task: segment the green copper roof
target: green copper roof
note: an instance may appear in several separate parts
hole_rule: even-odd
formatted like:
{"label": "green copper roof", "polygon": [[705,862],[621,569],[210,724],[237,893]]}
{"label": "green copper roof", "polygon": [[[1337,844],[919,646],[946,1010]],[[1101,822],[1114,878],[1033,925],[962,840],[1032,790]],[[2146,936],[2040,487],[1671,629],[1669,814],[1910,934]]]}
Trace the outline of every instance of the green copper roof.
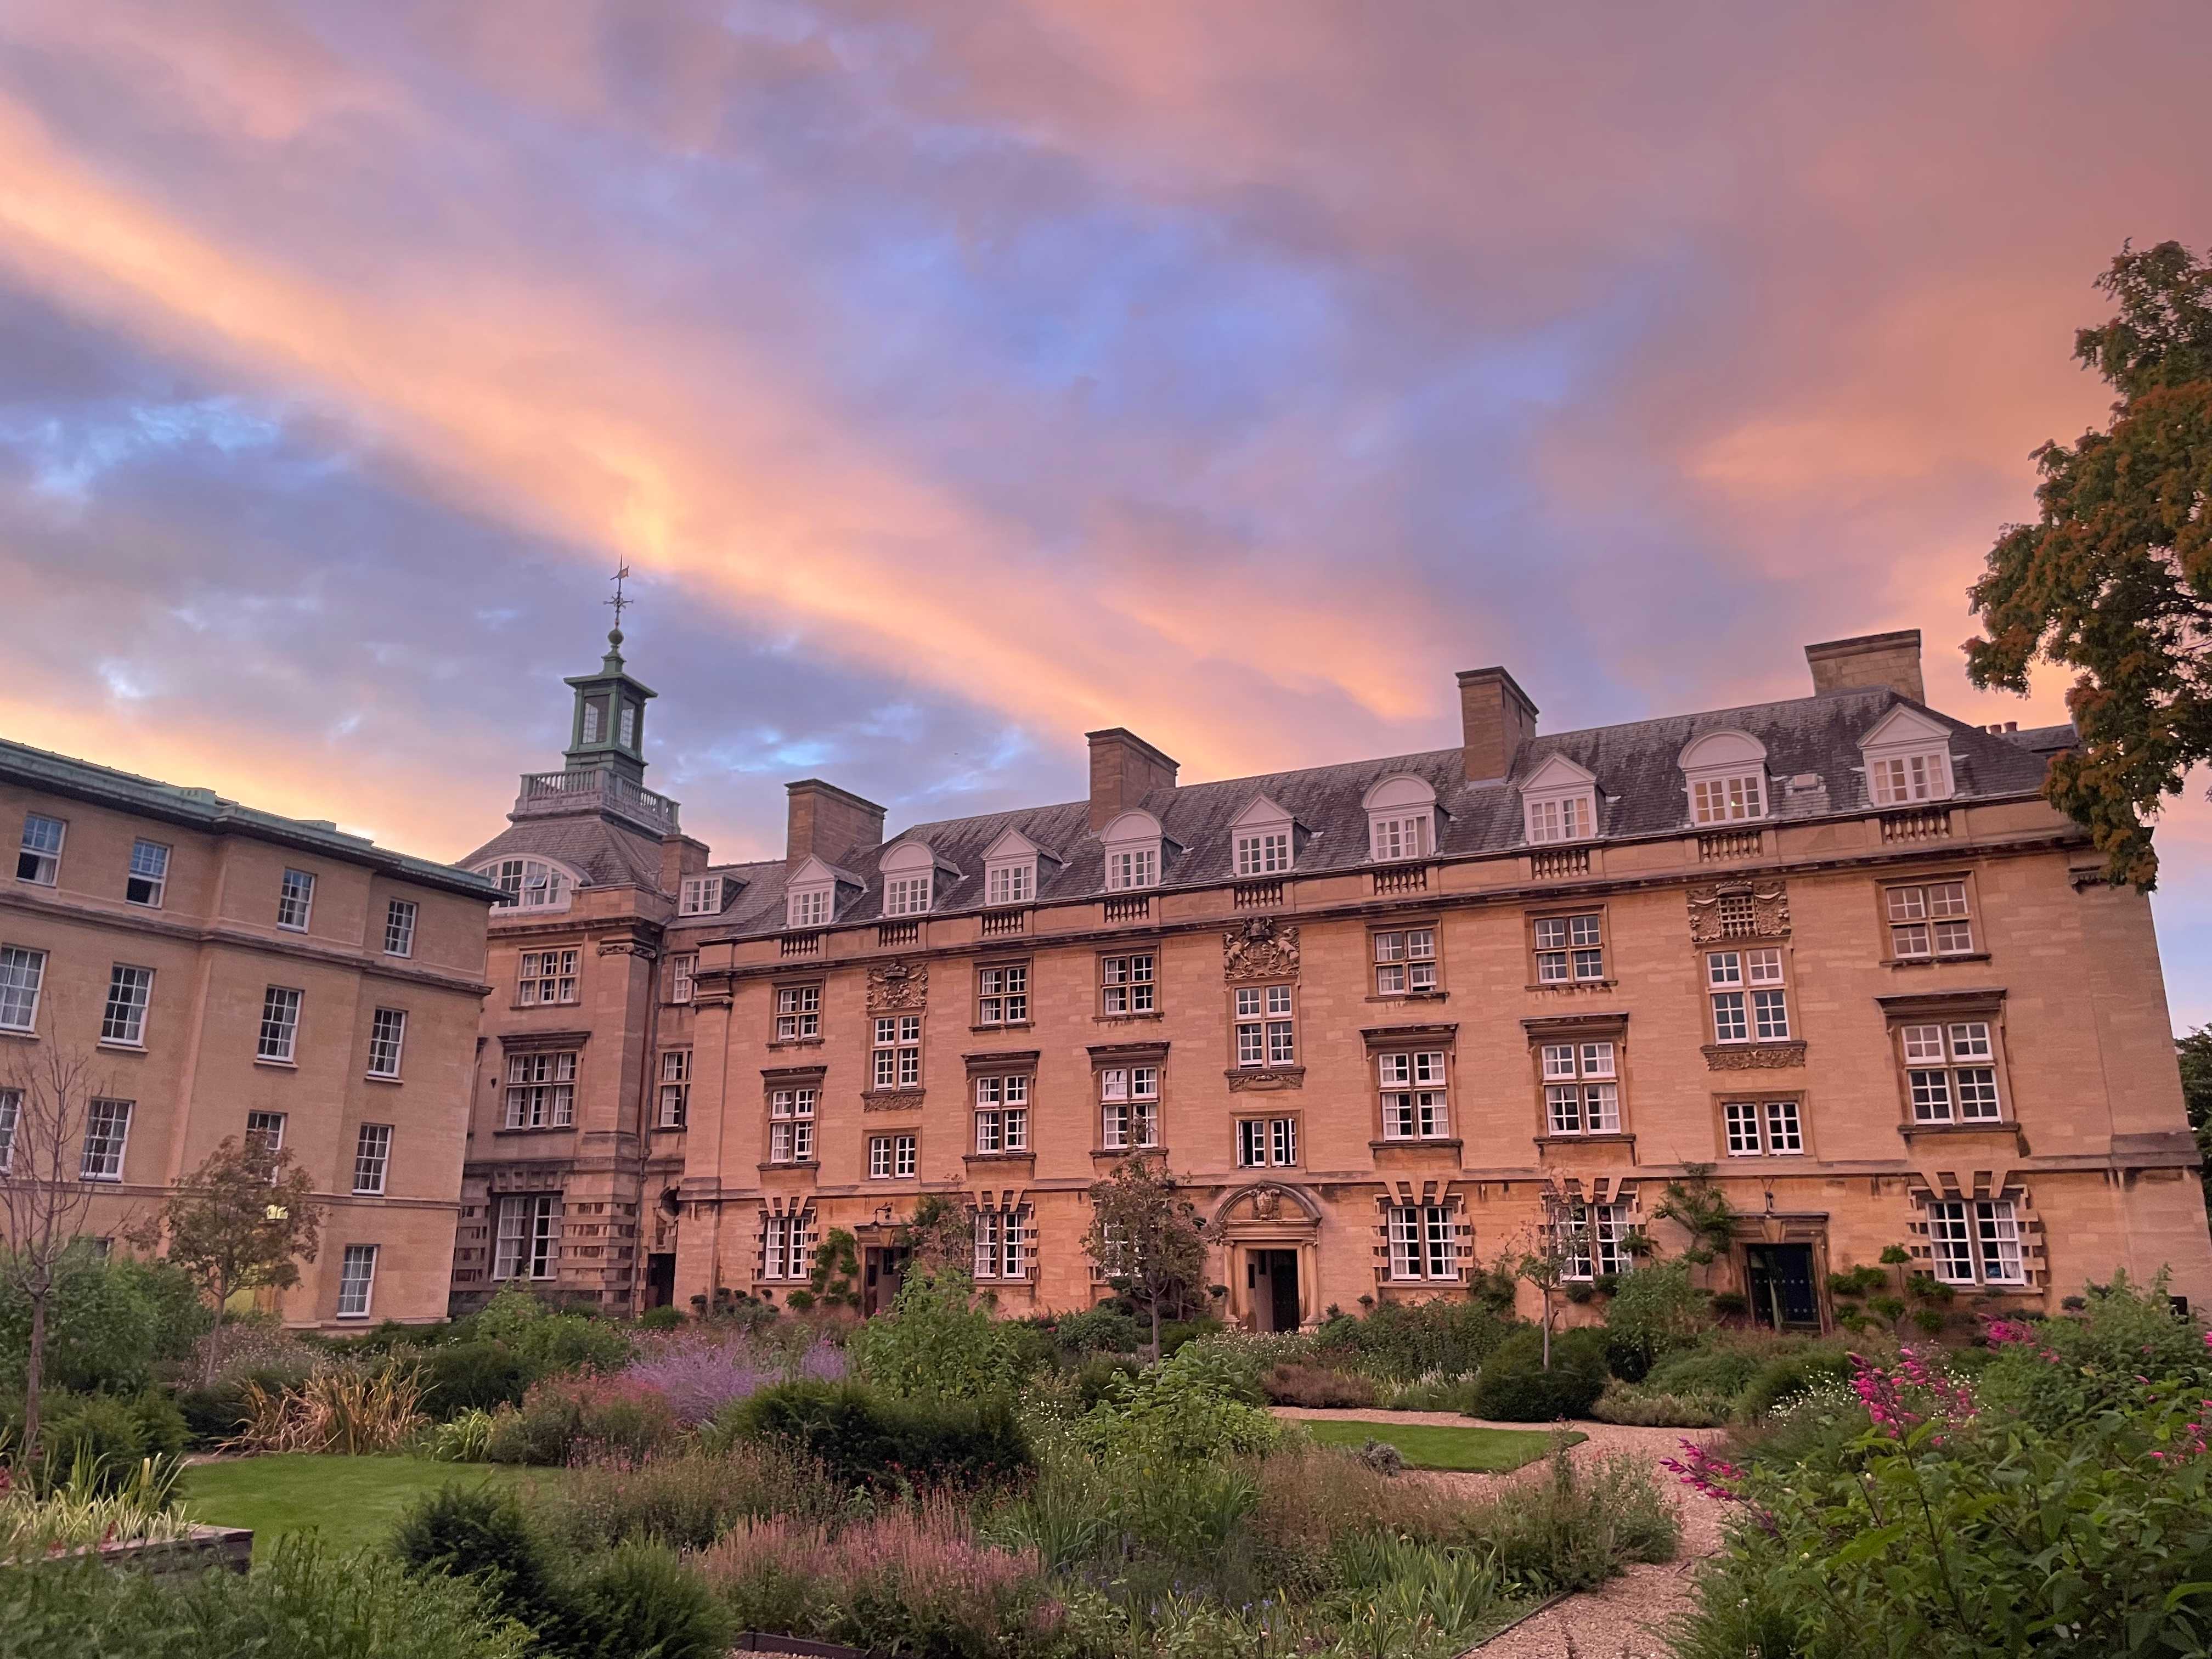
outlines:
{"label": "green copper roof", "polygon": [[412,880],[485,899],[495,898],[501,890],[489,878],[379,847],[370,839],[343,832],[326,821],[301,821],[251,808],[218,796],[212,789],[175,786],[0,738],[0,779],[208,832],[243,835],[363,865]]}

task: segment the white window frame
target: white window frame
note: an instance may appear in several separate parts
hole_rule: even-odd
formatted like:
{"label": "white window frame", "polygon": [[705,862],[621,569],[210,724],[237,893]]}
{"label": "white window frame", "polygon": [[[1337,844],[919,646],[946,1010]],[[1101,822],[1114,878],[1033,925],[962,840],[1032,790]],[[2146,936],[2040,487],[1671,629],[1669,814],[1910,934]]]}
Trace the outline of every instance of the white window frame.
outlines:
{"label": "white window frame", "polygon": [[1923,1204],[1936,1279],[1948,1285],[2024,1285],[2027,1283],[2022,1230],[2015,1204],[2011,1200],[1929,1200]]}
{"label": "white window frame", "polygon": [[799,1085],[770,1090],[769,1098],[769,1162],[778,1166],[805,1164],[815,1162],[815,1137],[820,1093],[817,1085]]}
{"label": "white window frame", "polygon": [[832,902],[835,883],[830,881],[794,887],[788,892],[787,902],[787,927],[791,929],[813,929],[828,926],[832,919],[834,907]]}
{"label": "white window frame", "polygon": [[1677,760],[1685,779],[1691,823],[1700,829],[1764,821],[1771,815],[1772,792],[1765,744],[1744,731],[1724,729],[1705,733],[1686,745]]}
{"label": "white window frame", "polygon": [[1029,1137],[1032,1075],[1025,1072],[980,1076],[974,1079],[973,1147],[976,1156],[1026,1155],[1032,1151]]}
{"label": "white window frame", "polygon": [[385,934],[384,953],[396,957],[409,958],[412,957],[419,908],[415,902],[397,898],[388,900]]}
{"label": "white window frame", "polygon": [[1621,1133],[1622,1123],[1618,1039],[1580,1039],[1540,1044],[1547,1134],[1554,1137],[1583,1137]]}
{"label": "white window frame", "polygon": [[1601,1276],[1625,1272],[1633,1265],[1624,1243],[1635,1226],[1632,1206],[1626,1201],[1601,1204],[1576,1203],[1559,1205],[1550,1224],[1555,1231],[1564,1225],[1571,1234],[1564,1255],[1561,1278],[1571,1282],[1587,1282]]}
{"label": "white window frame", "polygon": [[1389,1207],[1387,1224],[1390,1279],[1401,1282],[1458,1282],[1463,1276],[1458,1255],[1457,1225],[1450,1206],[1440,1204],[1393,1205]]}
{"label": "white window frame", "polygon": [[714,915],[720,913],[725,903],[724,879],[717,874],[684,878],[680,884],[678,914],[684,916]]}
{"label": "white window frame", "polygon": [[1438,952],[1437,927],[1430,926],[1375,929],[1370,936],[1376,996],[1425,995],[1437,991]]}
{"label": "white window frame", "polygon": [[1947,751],[1938,749],[1866,757],[1865,766],[1870,799],[1876,806],[1911,805],[1948,799],[1953,793],[1952,772]]}
{"label": "white window frame", "polygon": [[1747,946],[1707,951],[1705,959],[1713,1042],[1718,1046],[1792,1041],[1784,968],[1780,947]]}
{"label": "white window frame", "polygon": [[1234,846],[1235,872],[1239,878],[1267,878],[1289,872],[1292,867],[1292,836],[1287,826],[1280,829],[1267,829],[1236,836]]}
{"label": "white window frame", "polygon": [[11,1164],[15,1133],[20,1120],[22,1091],[17,1087],[0,1088],[0,1174],[8,1174]]}
{"label": "white window frame", "polygon": [[287,1113],[270,1110],[250,1110],[246,1115],[244,1143],[248,1147],[258,1147],[272,1159],[283,1151],[288,1120]]}
{"label": "white window frame", "polygon": [[1527,840],[1533,844],[1569,843],[1593,838],[1595,819],[1594,791],[1582,791],[1524,799],[1524,822]]}
{"label": "white window frame", "polygon": [[812,1210],[804,1209],[789,1213],[763,1215],[762,1279],[776,1283],[802,1283],[811,1280],[815,1248]]}
{"label": "white window frame", "polygon": [[1434,787],[1425,780],[1406,773],[1381,779],[1364,793],[1362,804],[1368,818],[1370,860],[1377,864],[1425,860],[1435,852],[1437,841],[1437,808]]}
{"label": "white window frame", "polygon": [[1931,878],[1884,886],[1883,901],[1892,957],[1898,961],[1937,961],[1978,955],[1972,901],[1965,877]]}
{"label": "white window frame", "polygon": [[1291,1116],[1241,1117],[1236,1120],[1237,1162],[1239,1168],[1296,1167],[1298,1157],[1297,1119]]}
{"label": "white window frame", "polygon": [[1023,962],[982,963],[976,968],[975,1025],[990,1027],[1017,1026],[1030,1024],[1030,963]]}
{"label": "white window frame", "polygon": [[265,988],[255,1057],[258,1063],[296,1065],[297,1040],[305,996],[301,989],[271,985]]}
{"label": "white window frame", "polygon": [[1995,1020],[1984,1018],[1914,1020],[1899,1023],[1899,1040],[1905,1075],[1907,1100],[1913,1126],[1963,1123],[1999,1125],[2008,1121],[1998,1073]]}
{"label": "white window frame", "polygon": [[383,1081],[395,1081],[401,1079],[408,1015],[405,1010],[380,1007],[373,1010],[366,1076]]}
{"label": "white window frame", "polygon": [[883,915],[887,918],[923,915],[931,911],[933,898],[933,872],[926,869],[917,873],[895,875],[885,878],[884,887]]}
{"label": "white window frame", "polygon": [[67,821],[44,813],[31,811],[26,813],[21,831],[15,879],[34,884],[58,886],[59,866],[65,848]]}
{"label": "white window frame", "polygon": [[1101,1146],[1109,1151],[1152,1149],[1159,1147],[1159,1070],[1157,1064],[1102,1067],[1097,1073],[1102,1132]]}
{"label": "white window frame", "polygon": [[[165,896],[167,874],[172,850],[169,845],[140,838],[134,839],[131,858],[126,872],[125,902],[143,908],[157,909],[162,908]],[[137,890],[143,885],[143,894]]]}
{"label": "white window frame", "polygon": [[973,1212],[975,1279],[985,1282],[1018,1282],[1030,1279],[1032,1251],[1030,1236],[1030,1212],[1027,1205],[995,1208],[979,1207]]}
{"label": "white window frame", "polygon": [[1159,821],[1146,811],[1133,811],[1121,813],[1102,830],[1104,886],[1109,892],[1146,890],[1157,887],[1162,880],[1165,839]]}
{"label": "white window frame", "polygon": [[817,981],[777,986],[773,999],[775,1041],[778,1042],[808,1042],[820,1038],[820,1012],[823,985]]}
{"label": "white window frame", "polygon": [[373,1243],[350,1243],[343,1247],[335,1315],[337,1319],[368,1319],[371,1312],[379,1246]]}
{"label": "white window frame", "polygon": [[135,1102],[97,1097],[88,1103],[80,1166],[80,1180],[90,1182],[118,1182],[122,1180]]}
{"label": "white window frame", "polygon": [[993,861],[986,866],[986,905],[994,907],[1022,905],[1033,902],[1036,891],[1036,861],[1034,858]]}
{"label": "white window frame", "polygon": [[1452,1139],[1449,1094],[1449,1061],[1447,1051],[1440,1048],[1382,1051],[1374,1057],[1380,1102],[1382,1139],[1410,1144]]}
{"label": "white window frame", "polygon": [[1723,1133],[1725,1153],[1730,1158],[1767,1157],[1797,1157],[1804,1155],[1802,1105],[1796,1098],[1761,1098],[1744,1097],[1723,1102]]}
{"label": "white window frame", "polygon": [[283,872],[280,881],[276,926],[286,931],[307,932],[311,927],[316,879],[314,872],[288,867]]}
{"label": "white window frame", "polygon": [[691,1079],[692,1050],[689,1048],[672,1048],[661,1051],[658,1083],[656,1127],[664,1129],[682,1129],[687,1126],[689,1095]]}
{"label": "white window frame", "polygon": [[1107,955],[1101,957],[1101,1016],[1107,1018],[1121,1018],[1157,1012],[1157,952],[1147,950]]}
{"label": "white window frame", "polygon": [[508,1055],[503,1099],[502,1127],[509,1130],[573,1128],[574,1094],[579,1069],[579,1051],[567,1050],[526,1050]]}
{"label": "white window frame", "polygon": [[1233,1031],[1237,1064],[1243,1068],[1270,1068],[1297,1065],[1296,997],[1291,983],[1279,983],[1235,987],[1232,992]]}
{"label": "white window frame", "polygon": [[561,1206],[559,1194],[501,1194],[496,1201],[492,1277],[495,1280],[523,1279],[535,1282],[556,1279],[559,1272]]}
{"label": "white window frame", "polygon": [[10,945],[0,945],[0,1030],[28,1032],[35,1030],[47,957],[46,951]]}
{"label": "white window frame", "polygon": [[872,1089],[880,1091],[908,1091],[921,1087],[921,1062],[922,1016],[912,1012],[872,1016]]}
{"label": "white window frame", "polygon": [[1531,938],[1536,983],[1540,986],[1603,983],[1606,979],[1604,913],[1599,910],[1537,916],[1531,920]]}
{"label": "white window frame", "polygon": [[694,1000],[699,953],[695,951],[672,953],[669,958],[669,971],[667,1000],[672,1005],[689,1005]]}
{"label": "white window frame", "polygon": [[145,1035],[155,969],[119,963],[112,964],[111,977],[103,1011],[100,1044],[138,1049],[145,1047]]}
{"label": "white window frame", "polygon": [[516,1003],[518,1006],[564,1006],[574,1005],[579,1000],[580,952],[574,947],[555,947],[547,950],[521,952],[519,957]]}
{"label": "white window frame", "polygon": [[572,873],[544,860],[512,856],[491,860],[477,867],[476,872],[491,878],[501,889],[504,896],[495,902],[495,908],[555,909],[566,908],[574,880]]}
{"label": "white window frame", "polygon": [[387,1123],[362,1122],[358,1127],[352,1191],[355,1194],[383,1195],[386,1189],[394,1127]]}

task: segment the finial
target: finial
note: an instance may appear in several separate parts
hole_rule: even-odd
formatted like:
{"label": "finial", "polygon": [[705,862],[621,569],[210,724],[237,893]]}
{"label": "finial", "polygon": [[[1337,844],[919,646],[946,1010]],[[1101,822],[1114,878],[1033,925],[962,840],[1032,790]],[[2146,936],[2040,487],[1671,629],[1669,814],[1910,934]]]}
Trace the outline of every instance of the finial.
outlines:
{"label": "finial", "polygon": [[623,638],[620,629],[621,615],[626,607],[636,602],[625,598],[623,585],[630,574],[629,566],[624,561],[611,579],[615,587],[615,595],[605,603],[614,609],[615,624],[609,635],[610,643],[618,648]]}

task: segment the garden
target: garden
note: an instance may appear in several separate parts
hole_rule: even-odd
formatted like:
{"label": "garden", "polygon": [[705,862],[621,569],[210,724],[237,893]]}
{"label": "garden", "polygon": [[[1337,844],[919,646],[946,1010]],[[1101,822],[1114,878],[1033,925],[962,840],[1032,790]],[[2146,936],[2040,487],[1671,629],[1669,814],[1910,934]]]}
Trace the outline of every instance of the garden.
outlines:
{"label": "garden", "polygon": [[[213,1314],[204,1283],[174,1262],[64,1251],[45,1299],[36,1431],[30,1421],[29,1310],[15,1278],[0,1284],[0,1656],[100,1652],[442,1659],[707,1659],[751,1632],[942,1659],[1459,1655],[1547,1603],[1677,1555],[1686,1504],[1724,1517],[1725,1538],[1667,1636],[1685,1659],[2067,1651],[2151,1656],[2203,1652],[2212,1634],[2212,1346],[2155,1285],[2089,1286],[2047,1318],[1955,1296],[1893,1261],[1830,1279],[1844,1329],[1825,1339],[1753,1329],[1692,1250],[1594,1282],[1561,1283],[1524,1259],[1455,1300],[1331,1309],[1315,1329],[1266,1336],[1223,1329],[1195,1291],[1115,1273],[1100,1306],[1058,1317],[1006,1319],[928,1238],[892,1310],[862,1322],[827,1239],[803,1308],[734,1298],[708,1318],[660,1309],[632,1324],[558,1307],[511,1285],[466,1319],[330,1338]],[[252,1573],[116,1571],[102,1550],[188,1538],[196,1524],[254,1529]],[[1628,1435],[1666,1442],[1667,1462],[1605,1446]],[[1515,1280],[1536,1283],[1540,1318],[1516,1314]]]}

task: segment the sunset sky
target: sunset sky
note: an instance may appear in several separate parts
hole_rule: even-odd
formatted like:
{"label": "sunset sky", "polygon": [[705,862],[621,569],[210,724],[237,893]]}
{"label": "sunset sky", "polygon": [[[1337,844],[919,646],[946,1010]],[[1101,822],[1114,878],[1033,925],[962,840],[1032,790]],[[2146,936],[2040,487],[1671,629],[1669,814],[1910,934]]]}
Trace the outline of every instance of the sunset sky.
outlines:
{"label": "sunset sky", "polygon": [[[1504,662],[1555,730],[1802,692],[1806,641],[1917,625],[1934,702],[1971,720],[2063,719],[2059,676],[2026,702],[1966,688],[1965,592],[2000,524],[2033,515],[2031,450],[2102,420],[2108,391],[2070,361],[2072,331],[2106,314],[2090,283],[2125,240],[2212,242],[2212,7],[2138,3],[1532,5],[1227,0],[292,4],[12,0],[0,17],[0,568],[9,584],[0,733],[455,858],[499,829],[519,772],[557,765],[569,675],[597,664],[612,567],[634,567],[629,662],[657,690],[651,774],[723,859],[781,850],[786,781],[816,774],[889,805],[892,824],[1082,794],[1085,729],[1126,724],[1205,779],[1455,742],[1455,669]],[[2160,926],[2179,1023],[2212,1020],[2212,815],[2199,786],[2163,830]]]}

